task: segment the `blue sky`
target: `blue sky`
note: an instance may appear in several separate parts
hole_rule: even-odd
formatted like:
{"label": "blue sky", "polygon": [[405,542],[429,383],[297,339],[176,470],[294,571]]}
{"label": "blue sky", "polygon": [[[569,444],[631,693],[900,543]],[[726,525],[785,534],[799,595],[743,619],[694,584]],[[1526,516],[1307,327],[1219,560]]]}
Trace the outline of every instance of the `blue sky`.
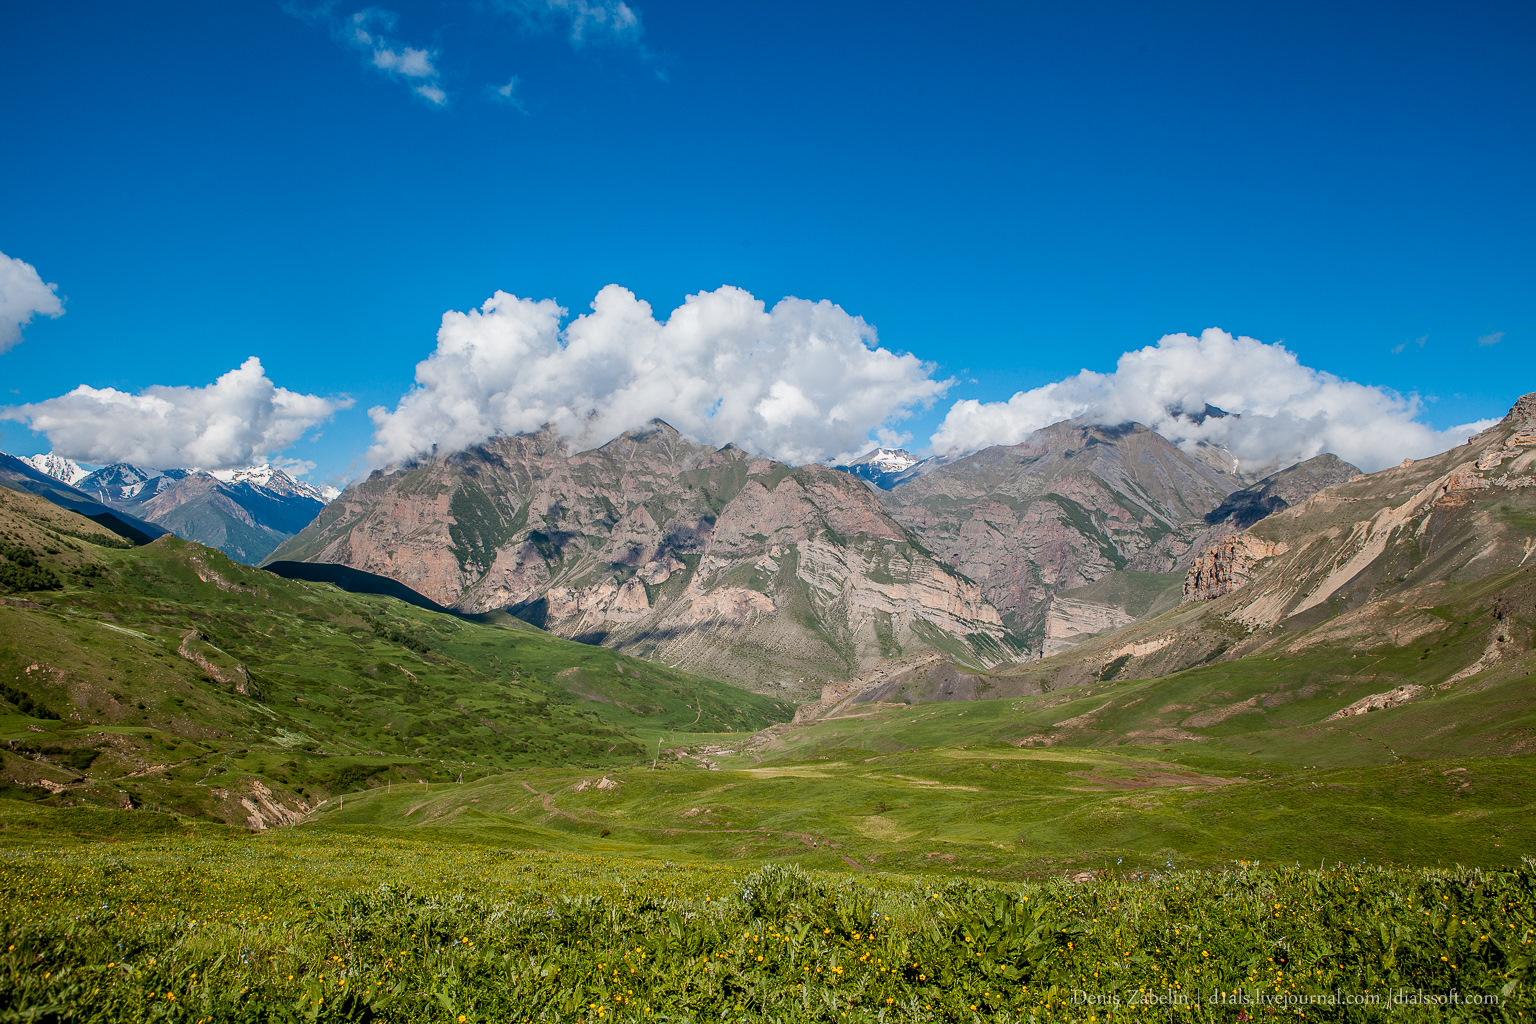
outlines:
{"label": "blue sky", "polygon": [[[65,315],[34,317],[0,359],[0,404],[37,406],[83,384],[135,394],[157,385],[202,388],[255,356],[275,388],[353,402],[262,436],[299,441],[270,453],[316,463],[310,479],[342,481],[425,437],[469,437],[438,401],[397,408],[447,312],[477,308],[499,290],[584,313],[605,285],[623,285],[662,321],[690,295],[732,285],[763,301],[828,300],[878,332],[878,345],[936,365],[904,373],[883,423],[925,449],[934,434],[986,443],[1034,422],[1050,395],[1002,406],[1014,394],[1072,378],[1070,410],[1119,408],[1142,376],[1084,382],[1079,370],[1113,371],[1121,354],[1212,327],[1293,353],[1297,366],[1371,387],[1321,400],[1317,376],[1276,366],[1273,350],[1208,339],[1168,346],[1164,375],[1197,363],[1257,374],[1236,392],[1204,378],[1199,392],[1259,403],[1270,372],[1297,376],[1297,400],[1351,402],[1434,432],[1501,414],[1523,391],[1534,390],[1536,167],[1536,9],[1529,4],[715,4],[604,0],[494,0],[319,6],[248,2],[7,4],[0,12],[0,76],[7,154],[0,167],[0,250],[58,287]],[[774,416],[826,418],[827,404],[798,373],[805,329],[836,335],[858,381],[882,374],[851,349],[863,327],[786,310],[759,323],[777,342],[750,415],[730,424],[785,458],[845,450],[848,434],[774,433]],[[0,449],[23,455],[66,439],[82,451],[105,451],[86,423],[34,435],[25,417],[0,422]],[[498,372],[541,359],[618,423],[588,363],[567,366],[544,335]],[[1336,407],[1310,416],[1337,425],[1296,441],[1391,455]],[[505,430],[552,400],[505,379],[486,395]],[[679,344],[674,333],[602,328],[610,352]],[[443,371],[449,391],[488,373],[474,361]],[[180,434],[134,450],[150,454],[212,442]],[[1421,399],[1406,411],[1373,387]],[[45,411],[89,419],[89,403]],[[398,426],[392,450],[375,431]],[[373,406],[403,418],[370,421]]]}

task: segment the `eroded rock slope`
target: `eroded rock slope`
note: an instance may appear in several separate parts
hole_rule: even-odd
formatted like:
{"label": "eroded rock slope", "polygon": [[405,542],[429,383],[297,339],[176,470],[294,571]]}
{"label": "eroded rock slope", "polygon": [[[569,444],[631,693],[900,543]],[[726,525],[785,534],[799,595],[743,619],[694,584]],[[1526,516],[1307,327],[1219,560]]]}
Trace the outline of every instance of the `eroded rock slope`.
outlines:
{"label": "eroded rock slope", "polygon": [[765,687],[808,691],[912,650],[938,649],[965,663],[992,664],[1018,654],[1006,642],[1003,620],[976,584],[924,552],[862,482],[818,465],[794,469],[729,445],[717,449],[692,442],[658,420],[595,450],[573,453],[551,433],[498,438],[462,452],[374,474],[333,501],[315,523],[274,553],[273,558],[340,563],[396,579],[441,604],[475,612],[506,608],[556,633]]}

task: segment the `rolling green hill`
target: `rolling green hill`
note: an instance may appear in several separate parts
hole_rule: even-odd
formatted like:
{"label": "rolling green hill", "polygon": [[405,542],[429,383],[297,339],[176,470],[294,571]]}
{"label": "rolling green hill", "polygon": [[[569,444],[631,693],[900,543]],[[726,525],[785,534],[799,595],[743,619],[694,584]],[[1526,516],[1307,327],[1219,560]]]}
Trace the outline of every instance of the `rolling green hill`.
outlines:
{"label": "rolling green hill", "polygon": [[[703,861],[793,859],[811,867],[1018,877],[1101,869],[1144,870],[1167,862],[1208,867],[1236,859],[1500,865],[1536,849],[1536,826],[1527,812],[1536,789],[1536,756],[1512,753],[1510,737],[1531,734],[1536,718],[1525,669],[1510,668],[1500,679],[1454,687],[1434,700],[1328,721],[1356,693],[1347,686],[1317,689],[1330,664],[1322,656],[1272,708],[1248,706],[1244,694],[1276,692],[1263,663],[1209,666],[1164,679],[1109,683],[1011,700],[866,706],[863,712],[760,735],[728,752],[713,743],[716,772],[691,771],[688,756],[665,759],[660,767],[605,772],[543,769],[458,786],[362,794],[323,808],[315,822],[380,835],[434,834],[445,829],[467,842]],[[1170,705],[1207,708],[1205,726],[1170,731],[1159,723]]]}
{"label": "rolling green hill", "polygon": [[295,820],[326,795],[363,784],[472,777],[526,765],[634,763],[653,753],[659,732],[750,732],[790,714],[788,704],[612,652],[551,637],[505,615],[465,619],[417,608],[389,598],[344,593],[330,586],[289,581],[235,562],[215,551],[168,537],[134,550],[111,546],[95,524],[31,496],[0,490],[0,583],[14,592],[0,603],[0,772],[9,794],[61,804],[81,802],[162,809],[260,826]]}

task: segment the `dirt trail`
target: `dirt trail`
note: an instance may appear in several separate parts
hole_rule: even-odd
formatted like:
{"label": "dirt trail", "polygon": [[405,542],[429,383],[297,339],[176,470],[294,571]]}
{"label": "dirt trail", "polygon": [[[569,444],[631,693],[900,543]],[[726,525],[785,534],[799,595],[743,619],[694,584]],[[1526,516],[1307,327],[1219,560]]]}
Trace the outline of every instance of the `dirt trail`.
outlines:
{"label": "dirt trail", "polygon": [[[123,779],[136,778],[167,771],[188,764],[210,758],[221,756],[221,752],[212,751],[162,765],[150,765],[118,777]],[[226,762],[231,754],[238,756],[248,753],[248,749],[222,752],[222,756]],[[205,775],[204,780],[209,776]]]}
{"label": "dirt trail", "polygon": [[534,789],[530,784],[525,781],[520,784],[529,792],[539,797],[544,810],[577,822],[587,824],[601,824],[601,822],[582,817],[559,808],[555,804],[551,795]]}

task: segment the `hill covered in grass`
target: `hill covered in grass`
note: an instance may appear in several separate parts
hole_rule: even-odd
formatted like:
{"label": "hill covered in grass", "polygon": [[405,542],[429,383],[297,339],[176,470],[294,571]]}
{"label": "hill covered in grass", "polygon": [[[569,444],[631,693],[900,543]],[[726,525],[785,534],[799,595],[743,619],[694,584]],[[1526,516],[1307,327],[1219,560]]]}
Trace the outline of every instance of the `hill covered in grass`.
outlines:
{"label": "hill covered in grass", "polygon": [[160,809],[262,826],[296,820],[326,795],[365,784],[472,777],[524,765],[624,765],[647,757],[661,732],[747,733],[789,716],[789,705],[727,685],[542,633],[506,615],[467,619],[416,608],[395,600],[282,579],[195,544],[169,538],[126,550],[92,523],[30,495],[0,490],[0,542],[11,595],[0,602],[0,772],[10,796]]}

